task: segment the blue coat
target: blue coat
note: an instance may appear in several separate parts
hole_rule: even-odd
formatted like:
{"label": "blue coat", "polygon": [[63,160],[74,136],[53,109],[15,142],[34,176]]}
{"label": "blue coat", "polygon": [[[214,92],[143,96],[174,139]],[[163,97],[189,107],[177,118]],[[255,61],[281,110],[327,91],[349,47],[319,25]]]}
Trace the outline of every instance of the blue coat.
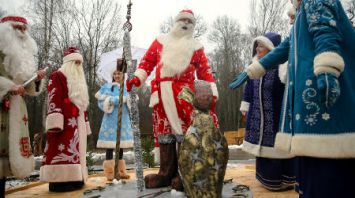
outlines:
{"label": "blue coat", "polygon": [[[100,109],[104,111],[104,115],[102,121],[97,144],[97,148],[116,148],[117,128],[117,121],[119,98],[119,85],[116,83],[105,83],[100,89],[95,96],[98,100],[98,105]],[[129,97],[125,88],[124,91],[124,96],[122,108],[121,136],[120,143],[120,148],[133,148],[133,138],[131,125],[127,103]],[[111,86],[115,86],[113,92],[111,90]]]}
{"label": "blue coat", "polygon": [[[298,156],[307,156],[327,158],[355,158],[355,32],[342,7],[338,0],[303,0],[296,15],[296,20],[289,37],[283,41],[280,45],[260,60],[260,64],[266,69],[271,69],[289,59],[288,72],[288,79],[285,91],[280,123],[280,130],[276,138],[275,147],[289,152]],[[314,61],[315,57],[320,57],[325,52],[333,52],[341,56],[345,63],[345,68],[338,78],[341,90],[341,94],[334,106],[327,108],[319,102],[319,91],[317,88],[317,78],[314,72]],[[335,60],[331,58],[327,58],[323,56],[322,61],[330,62]],[[330,63],[328,66],[335,66]]]}
{"label": "blue coat", "polygon": [[267,72],[266,75],[258,80],[248,80],[245,88],[241,110],[243,112],[244,105],[248,107],[244,110],[248,109],[246,131],[245,138],[243,144],[243,150],[244,150],[258,157],[279,158],[288,158],[293,157],[287,153],[274,148],[274,143],[276,135],[278,131],[281,108],[284,89],[284,84],[282,84],[278,76],[278,69],[274,69]]}

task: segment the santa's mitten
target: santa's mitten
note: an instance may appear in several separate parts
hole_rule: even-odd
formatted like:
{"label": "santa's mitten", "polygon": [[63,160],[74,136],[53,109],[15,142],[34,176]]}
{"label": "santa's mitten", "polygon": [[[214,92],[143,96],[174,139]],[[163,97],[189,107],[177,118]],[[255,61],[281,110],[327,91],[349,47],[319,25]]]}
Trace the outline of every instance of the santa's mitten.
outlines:
{"label": "santa's mitten", "polygon": [[321,104],[326,104],[324,105],[328,108],[334,105],[339,97],[340,95],[340,86],[337,77],[331,74],[327,73],[322,73],[317,76],[317,87],[319,91],[319,95]]}
{"label": "santa's mitten", "polygon": [[141,83],[139,78],[135,76],[130,80],[126,80],[126,88],[128,92],[130,92],[132,87],[134,86],[139,87]]}

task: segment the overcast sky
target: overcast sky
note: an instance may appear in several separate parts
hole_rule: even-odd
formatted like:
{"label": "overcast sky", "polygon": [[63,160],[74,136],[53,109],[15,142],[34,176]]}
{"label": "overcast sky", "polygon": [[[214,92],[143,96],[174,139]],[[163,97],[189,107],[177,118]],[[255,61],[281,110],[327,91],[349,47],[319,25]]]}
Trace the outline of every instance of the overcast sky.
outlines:
{"label": "overcast sky", "polygon": [[[132,0],[133,5],[132,8],[132,17],[131,21],[133,25],[133,29],[131,35],[132,41],[132,45],[143,48],[148,48],[151,43],[158,34],[159,36],[159,27],[168,17],[172,16],[174,17],[181,9],[192,9],[196,15],[201,15],[209,26],[219,16],[226,15],[235,19],[241,24],[243,30],[246,29],[249,19],[249,4],[250,0]],[[9,13],[21,14],[20,6],[21,8],[27,0],[0,0],[0,6]],[[122,5],[122,13],[124,18],[127,10],[126,6],[129,0],[114,0]],[[208,48],[206,40],[202,40],[204,45]]]}

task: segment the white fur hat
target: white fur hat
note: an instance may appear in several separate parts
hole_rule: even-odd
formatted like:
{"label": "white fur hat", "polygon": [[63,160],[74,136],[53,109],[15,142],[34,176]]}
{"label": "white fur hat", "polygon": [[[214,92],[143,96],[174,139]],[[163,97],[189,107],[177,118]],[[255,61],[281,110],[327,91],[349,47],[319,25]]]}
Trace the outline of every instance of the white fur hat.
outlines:
{"label": "white fur hat", "polygon": [[64,51],[63,63],[70,62],[68,61],[81,60],[79,61],[83,62],[83,58],[81,54],[80,54],[78,49],[74,47],[70,47]]}
{"label": "white fur hat", "polygon": [[182,12],[181,10],[177,16],[176,16],[174,21],[176,22],[180,20],[181,19],[182,19],[186,18],[191,20],[194,25],[196,24],[196,17],[195,19],[194,14],[192,10],[182,10]]}

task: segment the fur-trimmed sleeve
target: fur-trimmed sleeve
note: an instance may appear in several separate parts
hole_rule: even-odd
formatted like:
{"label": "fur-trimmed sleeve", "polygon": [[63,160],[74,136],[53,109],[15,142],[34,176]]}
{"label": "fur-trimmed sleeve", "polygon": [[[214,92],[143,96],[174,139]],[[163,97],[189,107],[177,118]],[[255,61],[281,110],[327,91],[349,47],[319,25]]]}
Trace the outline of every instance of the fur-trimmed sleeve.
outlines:
{"label": "fur-trimmed sleeve", "polygon": [[212,90],[213,96],[216,96],[214,97],[218,98],[218,90],[216,85],[215,80],[213,76],[213,72],[211,67],[208,62],[208,60],[204,52],[204,50],[205,49],[201,48],[197,50],[194,55],[193,60],[197,60],[198,61],[194,62],[196,69],[197,78],[201,80],[203,80],[209,82]]}
{"label": "fur-trimmed sleeve", "polygon": [[50,77],[48,84],[48,111],[46,121],[46,128],[47,132],[55,132],[62,131],[64,127],[63,105],[63,89],[62,84],[58,78],[58,76],[56,72],[54,72]]}
{"label": "fur-trimmed sleeve", "polygon": [[95,95],[95,96],[98,101],[98,107],[105,113],[112,113],[114,109],[113,97],[109,95],[106,94],[106,90],[108,90],[108,84],[104,84],[100,89]]}
{"label": "fur-trimmed sleeve", "polygon": [[136,76],[140,79],[141,85],[143,85],[147,78],[151,73],[154,69],[154,68],[158,63],[158,46],[160,45],[157,39],[154,41],[146,52],[141,61],[137,69],[134,74]]}

